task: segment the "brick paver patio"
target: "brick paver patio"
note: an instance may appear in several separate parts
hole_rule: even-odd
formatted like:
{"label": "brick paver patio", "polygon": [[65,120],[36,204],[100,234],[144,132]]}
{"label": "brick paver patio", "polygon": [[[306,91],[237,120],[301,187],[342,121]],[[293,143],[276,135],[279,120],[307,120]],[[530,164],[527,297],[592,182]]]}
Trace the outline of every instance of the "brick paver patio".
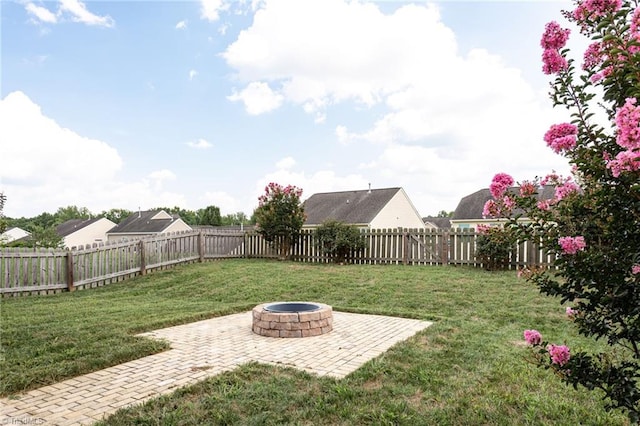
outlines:
{"label": "brick paver patio", "polygon": [[294,367],[322,376],[341,378],[352,372],[369,360],[381,354],[397,343],[430,326],[430,322],[410,319],[338,312],[333,311],[333,332],[319,336],[302,338],[274,338],[259,336],[251,332],[253,314],[246,312],[153,331],[142,335],[169,340],[172,344],[170,350],[30,391],[13,398],[0,398],[0,424],[21,424],[66,425],[89,424],[113,413],[120,408],[140,403],[159,395],[169,393],[180,387],[194,383],[251,361]]}

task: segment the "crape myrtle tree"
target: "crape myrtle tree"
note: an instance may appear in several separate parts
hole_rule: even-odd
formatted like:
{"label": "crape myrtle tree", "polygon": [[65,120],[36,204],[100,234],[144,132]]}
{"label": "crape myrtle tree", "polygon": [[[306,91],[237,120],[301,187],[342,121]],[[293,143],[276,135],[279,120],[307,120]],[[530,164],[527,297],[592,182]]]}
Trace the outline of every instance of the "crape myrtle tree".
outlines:
{"label": "crape myrtle tree", "polygon": [[265,193],[259,197],[259,204],[253,214],[256,221],[256,230],[278,251],[280,259],[286,259],[294,242],[298,239],[305,218],[304,207],[301,202],[302,189],[291,185],[284,187],[279,184],[271,182],[265,188]]}
{"label": "crape myrtle tree", "polygon": [[[508,189],[514,180],[506,174],[497,174],[490,186],[494,198],[485,205],[486,215],[508,217],[515,207],[522,209],[531,222],[519,224],[514,217],[509,221],[521,238],[534,238],[556,257],[557,272],[529,269],[521,272],[545,294],[559,298],[580,334],[606,342],[605,350],[587,352],[566,342],[549,342],[535,329],[525,330],[524,336],[537,363],[554,371],[568,384],[604,391],[608,409],[617,408],[626,411],[631,421],[637,423],[640,417],[640,105],[640,12],[637,1],[605,0],[576,1],[574,10],[562,12],[565,19],[576,24],[580,32],[592,40],[582,58],[574,59],[565,47],[570,31],[553,21],[547,24],[541,41],[543,72],[554,77],[550,95],[554,105],[566,108],[571,118],[569,122],[553,124],[543,138],[552,150],[568,159],[573,168],[572,176],[552,175],[519,183],[519,193],[512,194]],[[541,202],[536,196],[537,189],[544,184],[555,184],[555,198]],[[606,117],[600,125],[595,119],[596,113]]]}

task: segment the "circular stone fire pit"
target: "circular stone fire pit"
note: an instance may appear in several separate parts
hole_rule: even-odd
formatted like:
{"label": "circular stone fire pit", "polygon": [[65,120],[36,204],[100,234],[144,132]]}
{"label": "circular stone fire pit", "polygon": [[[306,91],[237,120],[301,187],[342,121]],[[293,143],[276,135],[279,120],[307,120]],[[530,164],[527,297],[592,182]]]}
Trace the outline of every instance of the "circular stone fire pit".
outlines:
{"label": "circular stone fire pit", "polygon": [[306,337],[322,335],[331,331],[333,322],[332,311],[332,307],[328,305],[318,303],[300,302],[276,302],[256,306],[253,310],[253,324],[252,328],[253,332],[259,335],[269,337]]}

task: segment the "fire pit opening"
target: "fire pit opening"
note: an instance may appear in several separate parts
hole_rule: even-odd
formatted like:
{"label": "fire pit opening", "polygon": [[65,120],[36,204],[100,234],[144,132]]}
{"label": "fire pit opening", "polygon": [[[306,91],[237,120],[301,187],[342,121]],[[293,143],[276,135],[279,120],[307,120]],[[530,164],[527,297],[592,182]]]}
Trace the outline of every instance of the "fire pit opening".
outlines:
{"label": "fire pit opening", "polygon": [[311,312],[316,311],[322,308],[319,305],[311,303],[293,302],[285,302],[283,303],[275,303],[264,306],[264,310],[271,312],[282,313],[288,313]]}
{"label": "fire pit opening", "polygon": [[252,328],[253,332],[262,336],[271,337],[308,337],[321,335],[332,331],[333,319],[331,306],[319,303],[299,302],[276,302],[256,306],[253,310],[253,324]]}

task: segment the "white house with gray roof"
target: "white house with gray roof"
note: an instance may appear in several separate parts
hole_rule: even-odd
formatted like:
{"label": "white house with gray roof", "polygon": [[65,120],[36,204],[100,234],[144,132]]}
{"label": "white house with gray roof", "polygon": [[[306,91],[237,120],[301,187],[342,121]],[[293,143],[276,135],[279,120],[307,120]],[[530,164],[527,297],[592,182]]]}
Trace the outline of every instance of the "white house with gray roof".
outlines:
{"label": "white house with gray roof", "polygon": [[56,227],[56,233],[63,238],[64,247],[68,248],[81,247],[87,245],[103,243],[107,241],[107,232],[117,225],[107,218],[103,218],[81,219],[71,219],[61,224]]}
{"label": "white house with gray roof", "polygon": [[421,217],[405,192],[401,187],[391,188],[350,191],[320,193],[314,194],[304,202],[304,207],[306,218],[303,228],[314,228],[319,226],[324,222],[331,219],[362,228],[377,229],[393,229],[397,228],[418,229],[424,229],[425,225]]}
{"label": "white house with gray roof", "polygon": [[134,213],[125,219],[107,233],[108,241],[132,240],[154,235],[167,233],[191,231],[193,229],[177,215],[171,215],[163,210],[157,210],[153,211],[141,211]]}
{"label": "white house with gray roof", "polygon": [[[495,218],[484,218],[482,214],[484,209],[485,203],[493,198],[489,188],[484,188],[466,196],[461,199],[450,220],[451,228],[466,229],[476,229],[478,225],[485,225],[490,226],[504,223],[505,219]],[[548,185],[539,189],[536,197],[540,200],[548,200],[553,198],[555,194],[555,186]],[[508,190],[514,192],[519,192],[519,187],[513,187]],[[523,212],[515,210],[514,215]],[[520,220],[527,220],[525,217]]]}

